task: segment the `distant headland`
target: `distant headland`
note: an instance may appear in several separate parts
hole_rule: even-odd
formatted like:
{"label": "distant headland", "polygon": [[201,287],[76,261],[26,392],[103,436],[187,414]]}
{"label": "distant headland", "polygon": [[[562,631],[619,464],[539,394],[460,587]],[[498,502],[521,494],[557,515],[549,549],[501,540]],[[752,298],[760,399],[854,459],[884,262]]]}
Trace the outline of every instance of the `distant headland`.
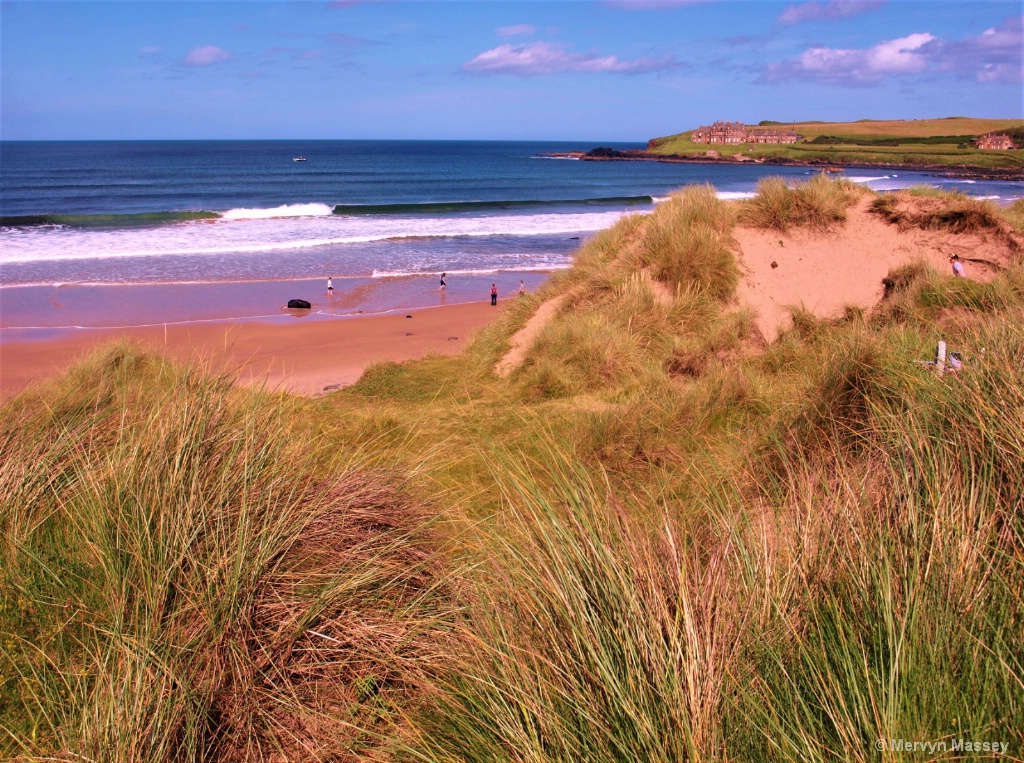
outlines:
{"label": "distant headland", "polygon": [[839,172],[845,167],[924,169],[959,177],[1014,180],[1024,179],[1024,120],[950,117],[944,119],[838,122],[780,122],[765,120],[755,126],[721,121],[681,133],[649,140],[646,149],[619,150],[604,145],[587,152],[558,153],[550,155],[594,161],[639,160],[667,162],[718,163],[751,163],[808,166]]}

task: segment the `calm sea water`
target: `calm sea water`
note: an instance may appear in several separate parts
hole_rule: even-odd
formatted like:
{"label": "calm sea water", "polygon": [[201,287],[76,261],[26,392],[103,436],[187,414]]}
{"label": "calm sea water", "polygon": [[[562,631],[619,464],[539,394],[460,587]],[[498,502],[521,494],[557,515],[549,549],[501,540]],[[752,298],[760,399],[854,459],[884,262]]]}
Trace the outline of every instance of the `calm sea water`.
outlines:
{"label": "calm sea water", "polygon": [[[0,286],[88,283],[178,283],[304,279],[325,277],[380,278],[429,273],[540,272],[566,267],[580,242],[626,214],[653,209],[658,199],[685,185],[710,182],[727,199],[751,195],[760,177],[778,174],[796,181],[811,174],[807,168],[559,160],[543,156],[546,152],[587,151],[595,144],[546,142],[284,141],[193,141],[185,142],[3,142],[0,151]],[[847,177],[881,191],[923,183],[1005,201],[1024,196],[1022,183],[952,180],[929,174],[849,170]]]}

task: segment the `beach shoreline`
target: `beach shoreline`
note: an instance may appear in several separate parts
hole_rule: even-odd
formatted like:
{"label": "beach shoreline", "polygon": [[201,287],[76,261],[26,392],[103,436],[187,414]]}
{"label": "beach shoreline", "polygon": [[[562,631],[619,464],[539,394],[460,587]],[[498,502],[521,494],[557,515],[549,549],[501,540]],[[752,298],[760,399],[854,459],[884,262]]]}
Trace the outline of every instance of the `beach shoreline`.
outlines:
{"label": "beach shoreline", "polygon": [[[369,365],[378,361],[404,361],[432,354],[452,354],[462,351],[473,333],[501,312],[490,305],[490,285],[497,282],[501,299],[512,297],[522,279],[530,292],[538,289],[551,274],[542,272],[509,272],[451,276],[442,291],[434,274],[396,278],[335,278],[335,294],[327,295],[325,280],[239,282],[63,285],[0,288],[0,399],[7,399],[34,383],[59,373],[87,353],[104,344],[120,340],[133,341],[183,360],[202,360],[244,382],[311,396],[354,383]],[[313,308],[299,311],[285,307],[290,298],[308,299]]]}
{"label": "beach shoreline", "polygon": [[[327,294],[326,276],[300,279],[131,283],[75,283],[20,285],[0,285],[0,344],[15,341],[47,340],[72,331],[137,329],[221,321],[255,320],[273,322],[312,321],[385,314],[394,311],[456,305],[489,300],[490,284],[496,282],[502,297],[517,290],[521,279],[530,292],[540,287],[552,273],[548,270],[451,274],[444,290],[439,289],[439,274],[406,275],[393,277],[334,276],[335,294]],[[290,299],[303,299],[313,306],[307,311],[289,310],[286,306]]]}
{"label": "beach shoreline", "polygon": [[0,399],[7,400],[32,385],[58,374],[95,349],[110,342],[129,340],[184,361],[198,360],[234,376],[239,383],[261,385],[270,390],[279,390],[312,397],[355,383],[369,365],[382,361],[402,362],[431,354],[446,355],[462,352],[472,334],[496,318],[502,307],[493,308],[487,300],[473,302],[390,311],[386,313],[285,320],[237,319],[199,321],[161,325],[90,329],[70,329],[36,338],[15,338],[0,342]]}

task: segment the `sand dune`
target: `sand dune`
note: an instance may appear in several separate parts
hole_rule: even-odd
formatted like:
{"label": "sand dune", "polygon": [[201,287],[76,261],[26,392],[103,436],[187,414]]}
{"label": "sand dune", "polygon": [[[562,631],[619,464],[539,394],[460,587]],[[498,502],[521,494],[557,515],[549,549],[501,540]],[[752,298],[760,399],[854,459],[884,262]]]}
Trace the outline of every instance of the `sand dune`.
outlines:
{"label": "sand dune", "polygon": [[948,256],[956,252],[964,260],[968,278],[985,281],[991,279],[998,268],[1007,266],[1013,256],[1006,241],[994,233],[961,235],[916,229],[904,231],[867,211],[872,197],[864,197],[850,212],[845,225],[826,232],[797,229],[788,234],[738,226],[734,233],[738,243],[743,276],[737,291],[738,304],[752,306],[757,312],[757,323],[766,340],[771,341],[792,322],[787,307],[801,305],[821,318],[840,315],[845,305],[869,308],[880,301],[883,291],[882,280],[892,269],[911,262],[922,261],[940,270],[949,270]]}

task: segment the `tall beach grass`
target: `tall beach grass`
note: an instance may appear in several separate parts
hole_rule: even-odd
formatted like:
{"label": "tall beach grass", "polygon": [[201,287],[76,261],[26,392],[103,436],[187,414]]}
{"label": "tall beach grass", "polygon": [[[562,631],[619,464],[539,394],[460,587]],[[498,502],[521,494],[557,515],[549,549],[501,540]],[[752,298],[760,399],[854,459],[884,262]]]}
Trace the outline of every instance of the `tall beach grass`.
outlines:
{"label": "tall beach grass", "polygon": [[0,577],[0,727],[0,750],[34,759],[150,760],[359,759],[382,746],[403,706],[415,694],[440,639],[445,603],[423,511],[403,493],[400,480],[352,457],[332,456],[316,433],[302,423],[300,402],[233,388],[227,380],[195,368],[184,368],[126,345],[114,345],[71,370],[66,377],[6,405],[0,451],[0,535],[4,563]]}
{"label": "tall beach grass", "polygon": [[[699,188],[604,232],[580,256],[581,265],[513,304],[459,356],[375,366],[353,387],[311,402],[234,387],[225,376],[123,345],[107,348],[63,376],[4,405],[0,416],[0,757],[40,760],[581,761],[911,761],[922,756],[877,746],[880,739],[932,744],[931,760],[961,760],[954,740],[1007,743],[1009,760],[1024,755],[1024,274],[1013,264],[986,283],[954,278],[918,262],[889,273],[881,305],[827,320],[797,309],[793,328],[768,346],[753,339],[751,315],[728,304],[728,277],[702,282],[673,259],[689,239],[672,218],[685,218],[729,252],[734,213]],[[514,374],[498,378],[492,366],[537,308],[552,297],[562,305]],[[926,365],[941,338],[964,358],[963,370],[940,376]]]}

